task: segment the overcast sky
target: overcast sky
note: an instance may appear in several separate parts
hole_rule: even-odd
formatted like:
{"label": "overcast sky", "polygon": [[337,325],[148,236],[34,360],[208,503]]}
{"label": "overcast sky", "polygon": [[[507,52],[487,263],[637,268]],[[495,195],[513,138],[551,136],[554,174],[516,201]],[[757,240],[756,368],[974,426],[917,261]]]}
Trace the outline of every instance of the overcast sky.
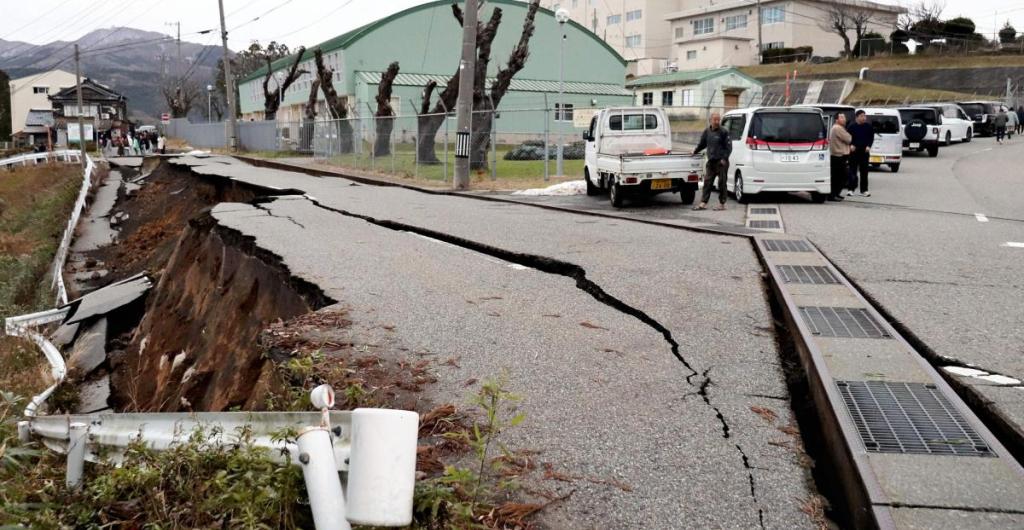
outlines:
{"label": "overcast sky", "polygon": [[[219,27],[217,0],[108,0],[101,2],[90,0],[1,0],[3,16],[0,20],[0,39],[25,41],[38,44],[59,40],[72,40],[93,30],[115,26],[125,26],[173,34],[174,28],[166,24],[180,20],[183,40],[209,44],[219,43],[219,35],[215,32],[200,36],[194,32]],[[246,48],[251,41],[267,42],[277,40],[293,47],[300,45],[310,46],[389,14],[426,1],[424,0],[224,0],[231,49]],[[1000,28],[1007,19],[1019,30],[1024,30],[1024,2],[1020,0],[947,0],[943,16],[947,18],[962,15],[973,18],[980,32],[991,37],[994,24]],[[884,3],[898,4],[899,0],[875,0]]]}

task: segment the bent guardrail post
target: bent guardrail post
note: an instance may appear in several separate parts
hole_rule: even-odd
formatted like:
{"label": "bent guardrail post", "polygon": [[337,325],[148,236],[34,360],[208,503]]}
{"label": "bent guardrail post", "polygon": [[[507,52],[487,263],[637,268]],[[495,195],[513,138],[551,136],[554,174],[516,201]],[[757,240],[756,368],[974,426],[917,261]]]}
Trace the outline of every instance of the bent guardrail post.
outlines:
{"label": "bent guardrail post", "polygon": [[317,426],[304,429],[297,438],[299,454],[298,458],[303,474],[315,526],[319,529],[350,530],[351,526],[346,518],[346,504],[335,462],[329,428]]}
{"label": "bent guardrail post", "polygon": [[88,437],[88,424],[80,422],[71,422],[68,427],[68,438],[66,482],[68,488],[76,488],[81,484],[84,468],[86,448]]}

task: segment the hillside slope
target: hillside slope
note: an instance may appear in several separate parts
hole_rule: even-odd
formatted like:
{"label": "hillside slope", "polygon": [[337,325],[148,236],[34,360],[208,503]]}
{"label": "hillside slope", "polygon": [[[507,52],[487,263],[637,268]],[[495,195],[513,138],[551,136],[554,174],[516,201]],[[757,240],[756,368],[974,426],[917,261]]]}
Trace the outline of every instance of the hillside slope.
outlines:
{"label": "hillside slope", "polygon": [[[57,41],[42,45],[11,41],[0,41],[0,69],[5,70],[13,79],[55,68],[73,71],[73,45],[78,43],[82,51],[82,74],[106,85],[127,97],[129,113],[132,118],[152,122],[166,109],[160,91],[161,80],[164,74],[173,76],[176,71],[177,45],[173,39],[163,34],[122,27],[95,30],[72,42]],[[181,46],[181,71],[186,72],[196,64],[190,76],[201,88],[213,82],[222,52],[221,47],[182,41]],[[197,119],[205,115],[205,105],[197,105],[192,115]],[[214,38],[207,38],[212,43]]]}

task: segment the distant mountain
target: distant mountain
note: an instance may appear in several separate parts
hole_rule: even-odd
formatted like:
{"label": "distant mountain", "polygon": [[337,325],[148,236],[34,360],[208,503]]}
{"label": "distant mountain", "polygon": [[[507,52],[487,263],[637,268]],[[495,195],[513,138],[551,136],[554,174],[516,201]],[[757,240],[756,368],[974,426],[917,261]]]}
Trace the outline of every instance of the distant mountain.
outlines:
{"label": "distant mountain", "polygon": [[[160,89],[164,76],[176,76],[177,43],[164,34],[123,27],[115,27],[93,31],[73,42],[57,41],[42,45],[0,40],[0,69],[5,70],[12,79],[18,78],[54,68],[74,72],[73,44],[78,43],[82,54],[82,75],[108,86],[127,97],[129,114],[134,119],[153,123],[166,108]],[[181,45],[181,69],[183,73],[191,70],[189,77],[202,87],[214,82],[218,62],[222,54],[222,48],[183,41]],[[193,111],[193,119],[205,119],[206,105],[196,105]],[[53,66],[66,57],[59,65]]]}

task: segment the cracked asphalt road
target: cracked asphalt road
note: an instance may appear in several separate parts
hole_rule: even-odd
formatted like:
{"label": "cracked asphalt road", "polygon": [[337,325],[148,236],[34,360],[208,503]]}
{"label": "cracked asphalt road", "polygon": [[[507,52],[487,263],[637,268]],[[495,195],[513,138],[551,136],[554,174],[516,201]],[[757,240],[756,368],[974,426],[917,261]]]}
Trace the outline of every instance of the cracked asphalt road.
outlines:
{"label": "cracked asphalt road", "polygon": [[[352,309],[354,319],[389,324],[407,348],[459,359],[456,365],[438,371],[437,402],[465,400],[465,381],[508,372],[512,390],[522,394],[529,419],[512,433],[514,446],[542,451],[537,458],[566,473],[601,479],[543,486],[575,491],[570,500],[545,509],[542,518],[557,528],[759,528],[792,528],[813,526],[800,507],[809,496],[808,471],[789,447],[790,436],[778,429],[793,422],[757,260],[746,240],[459,198],[429,195],[402,189],[352,185],[347,180],[208,162],[197,169],[265,186],[300,189],[316,199],[288,197],[254,206],[234,204],[217,206],[213,214],[220,222],[255,238],[258,245],[281,256],[294,274],[317,285]],[[560,264],[548,266],[524,254],[577,266],[587,281]],[[691,371],[675,356],[663,330],[669,332]],[[772,410],[779,418],[769,422],[750,407]],[[621,302],[602,301],[592,286]],[[372,223],[350,215],[373,217]]]}

